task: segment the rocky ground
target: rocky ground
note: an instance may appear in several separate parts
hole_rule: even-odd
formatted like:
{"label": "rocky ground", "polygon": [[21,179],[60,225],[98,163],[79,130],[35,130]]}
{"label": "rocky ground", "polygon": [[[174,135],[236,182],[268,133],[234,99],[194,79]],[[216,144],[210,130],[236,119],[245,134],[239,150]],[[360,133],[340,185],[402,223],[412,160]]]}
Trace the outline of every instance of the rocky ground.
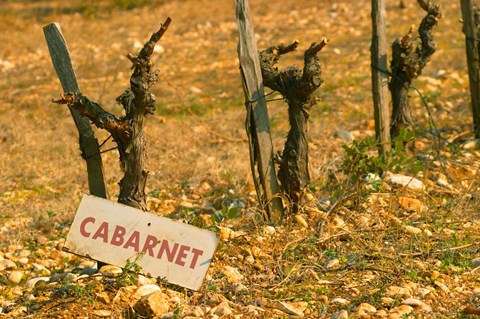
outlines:
{"label": "rocky ground", "polygon": [[[370,1],[283,1],[251,1],[259,48],[299,39],[301,52],[310,43],[326,36],[331,40],[321,54],[325,82],[318,91],[319,103],[312,109],[309,141],[313,179],[299,214],[278,224],[264,222],[250,176],[245,136],[243,97],[236,55],[237,34],[233,3],[203,0],[157,1],[126,10],[127,0],[96,3],[88,1],[0,1],[0,39],[3,44],[0,61],[0,121],[0,318],[403,318],[474,318],[480,315],[480,152],[471,130],[468,85],[459,3],[447,0],[438,0],[445,13],[434,31],[439,47],[421,77],[414,83],[426,102],[431,119],[419,95],[412,90],[411,97],[418,125],[414,150],[406,154],[392,154],[386,162],[377,162],[374,150],[364,139],[373,136],[370,85]],[[148,211],[217,232],[220,242],[202,287],[196,292],[137,274],[135,265],[97,267],[96,262],[61,250],[82,194],[87,191],[85,169],[79,156],[76,132],[68,110],[48,102],[61,92],[43,40],[42,25],[59,20],[69,47],[82,91],[114,112],[121,111],[112,101],[128,84],[130,62],[124,56],[137,50],[168,14],[174,21],[156,51],[160,78],[155,90],[159,111],[147,121],[146,133],[149,143]],[[423,15],[414,1],[407,1],[405,10],[392,0],[388,8],[388,30],[390,39],[405,34],[413,23],[418,24]],[[283,101],[271,101],[269,111],[275,147],[281,150],[288,127]],[[110,199],[115,200],[120,172],[117,155],[112,151],[103,154]],[[281,65],[302,64],[301,54],[292,53]],[[416,163],[424,167],[418,172],[411,170]],[[101,132],[95,132],[101,141],[107,137]],[[115,146],[107,141],[105,150]],[[387,167],[381,175],[378,166]]]}

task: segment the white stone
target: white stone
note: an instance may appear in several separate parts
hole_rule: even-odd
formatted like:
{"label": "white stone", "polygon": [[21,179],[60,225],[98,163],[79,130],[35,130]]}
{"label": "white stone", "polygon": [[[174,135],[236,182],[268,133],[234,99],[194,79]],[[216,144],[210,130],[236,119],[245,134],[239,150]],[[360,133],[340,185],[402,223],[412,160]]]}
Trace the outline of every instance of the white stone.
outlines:
{"label": "white stone", "polygon": [[428,305],[420,300],[413,298],[408,298],[404,300],[403,299],[402,304],[407,305],[418,308],[425,312],[432,312],[432,308]]}
{"label": "white stone", "polygon": [[145,285],[138,288],[135,292],[132,297],[132,300],[136,302],[138,300],[145,296],[161,290],[159,286],[154,284],[148,284],[150,285]]}
{"label": "white stone", "polygon": [[50,269],[49,271],[45,266],[38,263],[33,263],[32,265],[37,273],[37,274],[45,276],[47,276],[51,275]]}
{"label": "white stone", "polygon": [[232,310],[230,308],[228,304],[228,302],[223,302],[216,306],[215,309],[214,314],[219,316],[222,317],[232,314]]}
{"label": "white stone", "polygon": [[441,289],[444,293],[448,294],[450,291],[449,289],[445,284],[438,281],[435,281],[434,284]]}
{"label": "white stone", "polygon": [[22,265],[27,265],[29,261],[29,259],[25,257],[23,257],[19,259],[18,260],[17,262]]}
{"label": "white stone", "polygon": [[191,88],[190,86],[189,93],[195,94],[199,94],[202,93],[202,90],[199,88],[192,86]]}
{"label": "white stone", "polygon": [[308,230],[308,224],[302,215],[295,215],[294,217],[297,223],[299,223],[303,228],[307,228]]}
{"label": "white stone", "polygon": [[414,190],[424,190],[425,188],[424,183],[419,180],[413,177],[403,175],[393,174],[389,173],[391,174],[387,174],[387,179],[386,177],[387,182],[393,186],[400,187],[405,187]]}
{"label": "white stone", "polygon": [[333,299],[329,302],[333,304],[333,303],[337,303],[343,305],[349,304],[350,302],[349,300],[342,298],[341,298],[338,297]]}
{"label": "white stone", "polygon": [[146,277],[147,276],[139,275],[136,278],[135,282],[136,286],[142,286],[146,285],[153,284],[155,283],[155,279]]}
{"label": "white stone", "polygon": [[401,305],[391,309],[389,312],[389,317],[387,318],[394,319],[398,319],[405,318],[405,317],[413,312],[413,308],[411,306],[405,305]]}
{"label": "white stone", "polygon": [[402,227],[405,232],[410,234],[417,235],[421,234],[422,233],[422,229],[413,226],[407,225],[403,225]]}
{"label": "white stone", "polygon": [[299,317],[304,317],[304,314],[302,310],[295,306],[291,304],[284,302],[277,301],[274,307],[290,315],[296,316]]}
{"label": "white stone", "polygon": [[166,295],[159,290],[144,296],[134,305],[134,310],[140,315],[146,317],[150,317],[159,316],[168,313],[169,307],[168,295]]}
{"label": "white stone", "polygon": [[269,235],[273,235],[276,231],[275,227],[271,226],[265,226],[264,228],[264,232]]}
{"label": "white stone", "polygon": [[471,260],[471,267],[474,269],[480,267],[480,257],[478,257]]}
{"label": "white stone", "polygon": [[411,292],[409,288],[394,286],[389,286],[385,291],[385,295],[391,297],[400,297],[405,296],[409,297],[411,296]]}
{"label": "white stone", "polygon": [[420,288],[422,287],[418,288],[417,287],[416,293],[419,297],[423,298],[432,292],[430,290],[426,288]]}
{"label": "white stone", "polygon": [[26,257],[30,256],[31,252],[30,250],[23,250],[19,252],[19,257]]}
{"label": "white stone", "polygon": [[94,309],[93,314],[99,317],[111,317],[112,313],[110,310],[95,310]]}
{"label": "white stone", "polygon": [[244,276],[235,268],[230,266],[225,266],[222,272],[225,276],[226,277],[228,282],[231,283],[239,283],[243,280]]}
{"label": "white stone", "polygon": [[7,270],[12,270],[17,268],[16,264],[12,261],[7,259],[2,259],[4,260],[0,260],[0,271]]}
{"label": "white stone", "polygon": [[36,277],[38,278],[33,278],[29,280],[26,282],[26,286],[29,288],[34,288],[37,283],[41,281],[45,282],[49,282],[50,278],[51,277]]}
{"label": "white stone", "polygon": [[123,273],[122,268],[112,265],[104,265],[99,269],[99,273],[106,277],[114,277],[119,275]]}
{"label": "white stone", "polygon": [[367,303],[361,303],[356,309],[356,314],[361,318],[366,316],[370,316],[378,311],[377,310],[374,306],[373,306]]}
{"label": "white stone", "polygon": [[336,268],[340,265],[340,263],[339,259],[335,259],[337,258],[331,260],[327,263],[326,267],[327,269],[331,269]]}
{"label": "white stone", "polygon": [[22,280],[24,276],[24,274],[20,271],[12,271],[7,278],[7,280],[11,283],[15,284],[19,284]]}
{"label": "white stone", "polygon": [[337,313],[331,316],[331,319],[348,319],[349,317],[348,312],[346,310],[342,310]]}
{"label": "white stone", "polygon": [[472,140],[465,142],[462,147],[467,150],[474,149],[476,146],[478,142],[478,140]]}

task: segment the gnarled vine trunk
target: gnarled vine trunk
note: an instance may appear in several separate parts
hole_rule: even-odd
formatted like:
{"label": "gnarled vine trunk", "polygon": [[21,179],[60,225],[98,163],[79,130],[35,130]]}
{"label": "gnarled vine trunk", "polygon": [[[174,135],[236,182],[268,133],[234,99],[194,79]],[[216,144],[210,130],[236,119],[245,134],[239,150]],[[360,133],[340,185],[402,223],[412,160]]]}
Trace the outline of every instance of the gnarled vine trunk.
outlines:
{"label": "gnarled vine trunk", "polygon": [[282,155],[278,161],[280,165],[278,177],[284,191],[291,201],[292,205],[292,212],[297,213],[302,193],[310,182],[310,177],[308,163],[308,120],[310,110],[316,101],[313,94],[323,82],[321,74],[321,66],[318,54],[327,43],[328,39],[324,39],[319,43],[314,43],[305,51],[303,71],[292,66],[280,72],[275,65],[282,55],[295,50],[298,45],[297,41],[287,46],[281,45],[271,47],[259,52],[263,79],[266,86],[280,93],[287,100],[290,128]]}
{"label": "gnarled vine trunk", "polygon": [[415,41],[413,38],[413,27],[403,38],[395,40],[392,45],[392,55],[391,68],[392,76],[389,85],[392,97],[391,137],[392,139],[398,136],[402,129],[413,129],[413,121],[409,101],[409,91],[411,86],[412,80],[419,76],[436,49],[432,30],[441,16],[439,6],[424,0],[417,0],[422,9],[427,12],[419,27],[418,31],[421,41],[421,46],[415,46]]}
{"label": "gnarled vine trunk", "polygon": [[90,100],[80,92],[68,92],[56,103],[66,104],[71,108],[76,110],[91,121],[98,127],[109,132],[118,146],[121,167],[124,175],[120,182],[120,190],[118,202],[147,211],[145,188],[148,172],[146,168],[146,143],[143,135],[144,117],[149,114],[154,114],[156,108],[155,103],[155,97],[149,90],[157,82],[157,72],[150,59],[155,45],[166,31],[172,19],[168,18],[158,31],[153,34],[150,39],[144,46],[137,56],[129,53],[128,57],[132,63],[133,73],[130,79],[130,87],[117,98],[117,102],[122,105],[125,110],[125,115],[119,118],[108,112],[100,105]]}

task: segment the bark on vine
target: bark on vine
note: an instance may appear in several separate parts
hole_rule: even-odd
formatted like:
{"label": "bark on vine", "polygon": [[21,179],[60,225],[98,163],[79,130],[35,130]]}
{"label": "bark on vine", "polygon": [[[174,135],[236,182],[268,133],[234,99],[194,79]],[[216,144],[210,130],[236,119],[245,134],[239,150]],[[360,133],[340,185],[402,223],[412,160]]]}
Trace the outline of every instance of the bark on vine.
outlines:
{"label": "bark on vine", "polygon": [[392,55],[391,68],[392,76],[389,85],[392,97],[391,139],[397,137],[402,128],[413,129],[413,121],[409,101],[409,90],[413,79],[419,76],[436,49],[436,44],[433,36],[432,29],[437,23],[441,15],[439,6],[434,4],[429,0],[417,0],[421,8],[427,12],[418,29],[419,36],[421,41],[420,45],[415,45],[413,26],[407,34],[400,39],[397,38],[392,45]]}
{"label": "bark on vine", "polygon": [[294,51],[298,46],[297,40],[288,46],[283,45],[273,46],[259,52],[261,66],[264,85],[275,91],[279,92],[287,100],[290,127],[283,152],[278,161],[280,165],[278,177],[284,191],[291,201],[293,214],[297,211],[302,192],[310,182],[310,177],[308,165],[308,149],[307,126],[310,110],[316,101],[313,94],[323,82],[320,59],[318,54],[329,41],[324,38],[321,42],[312,44],[304,53],[304,67],[302,71],[296,67],[290,67],[281,71],[275,66],[282,55]]}
{"label": "bark on vine", "polygon": [[124,175],[120,182],[120,191],[118,202],[143,210],[147,210],[145,188],[148,172],[146,166],[146,143],[143,135],[144,117],[149,114],[154,114],[156,108],[155,103],[155,96],[150,92],[150,88],[157,82],[157,71],[150,59],[155,45],[165,33],[172,19],[167,18],[158,31],[154,33],[141,50],[138,55],[128,54],[128,58],[132,63],[133,72],[130,79],[130,86],[116,100],[125,109],[125,116],[117,117],[107,111],[100,105],[90,100],[82,94],[77,92],[65,93],[56,103],[66,104],[71,108],[76,110],[91,121],[98,127],[109,132],[117,145],[120,157],[120,164]]}

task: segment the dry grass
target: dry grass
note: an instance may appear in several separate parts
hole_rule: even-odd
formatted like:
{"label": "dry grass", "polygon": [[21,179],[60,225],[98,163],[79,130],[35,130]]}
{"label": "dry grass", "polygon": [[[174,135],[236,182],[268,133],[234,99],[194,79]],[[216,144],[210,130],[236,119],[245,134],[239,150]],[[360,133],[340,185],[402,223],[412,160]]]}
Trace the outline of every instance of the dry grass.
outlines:
{"label": "dry grass", "polygon": [[[243,96],[239,75],[236,49],[237,35],[233,3],[228,1],[187,0],[183,1],[161,1],[133,10],[100,10],[95,14],[66,13],[80,6],[78,1],[0,2],[0,73],[0,222],[10,225],[8,231],[1,233],[0,248],[33,240],[41,233],[54,240],[64,236],[81,197],[87,190],[85,168],[79,155],[76,130],[67,109],[49,102],[61,92],[43,38],[42,25],[59,20],[69,47],[81,90],[92,99],[100,102],[110,111],[121,112],[113,101],[128,85],[130,63],[124,55],[134,51],[134,42],[143,43],[167,16],[173,17],[172,25],[160,43],[166,50],[154,58],[161,75],[155,90],[159,113],[150,118],[146,128],[150,174],[148,189],[151,197],[161,199],[152,206],[154,212],[208,227],[209,223],[185,208],[188,202],[199,212],[208,202],[218,210],[226,200],[239,199],[247,205],[241,217],[221,224],[243,235],[221,243],[202,295],[187,293],[191,305],[200,304],[214,291],[240,304],[256,303],[260,300],[308,301],[311,317],[320,317],[324,307],[330,315],[342,307],[321,302],[323,296],[350,299],[349,313],[362,301],[381,307],[381,297],[388,286],[414,282],[418,286],[436,285],[431,273],[439,270],[444,281],[452,287],[452,294],[432,294],[436,317],[453,318],[469,302],[471,295],[461,293],[479,286],[478,272],[470,273],[469,260],[478,255],[480,206],[478,177],[479,153],[475,150],[463,150],[460,143],[443,147],[441,164],[428,162],[424,178],[428,193],[409,193],[404,190],[375,195],[350,189],[344,176],[335,185],[328,173],[338,169],[343,158],[342,141],[332,136],[337,129],[349,130],[358,138],[373,135],[370,87],[370,9],[368,1],[276,1],[251,1],[259,48],[296,39],[301,40],[300,51],[326,35],[331,41],[322,53],[325,83],[319,90],[320,103],[312,110],[310,131],[311,163],[316,197],[343,198],[328,216],[305,213],[310,229],[303,229],[291,219],[284,222],[271,237],[266,236],[254,198],[245,140]],[[435,31],[439,48],[424,72],[424,77],[414,83],[427,97],[435,120],[445,137],[471,129],[468,105],[468,78],[465,66],[464,39],[461,31],[459,2],[438,0],[443,6],[444,17]],[[418,24],[423,14],[411,2],[404,11],[389,3],[389,38],[403,35],[413,23]],[[275,147],[281,150],[288,128],[285,103],[271,101],[269,108]],[[114,200],[120,175],[117,154],[113,151],[103,154],[110,197]],[[220,271],[225,264],[237,267],[246,274],[248,291],[240,293],[226,282]],[[408,214],[399,207],[398,196],[417,197],[427,209],[425,213]],[[437,154],[430,136],[420,131],[418,153]],[[422,127],[428,127],[426,112],[418,96],[411,92],[416,115]],[[432,180],[450,166],[451,190],[437,186]],[[430,230],[434,236],[405,234],[404,224]],[[244,262],[253,247],[259,247],[267,256],[255,256],[255,263]],[[286,57],[283,65],[301,64],[301,52]],[[206,180],[214,188],[208,194],[200,193],[198,184]],[[340,259],[340,268],[330,269],[325,266],[333,259]],[[347,225],[340,228],[335,219],[340,217]],[[100,141],[108,137],[102,132],[97,132]]]}

